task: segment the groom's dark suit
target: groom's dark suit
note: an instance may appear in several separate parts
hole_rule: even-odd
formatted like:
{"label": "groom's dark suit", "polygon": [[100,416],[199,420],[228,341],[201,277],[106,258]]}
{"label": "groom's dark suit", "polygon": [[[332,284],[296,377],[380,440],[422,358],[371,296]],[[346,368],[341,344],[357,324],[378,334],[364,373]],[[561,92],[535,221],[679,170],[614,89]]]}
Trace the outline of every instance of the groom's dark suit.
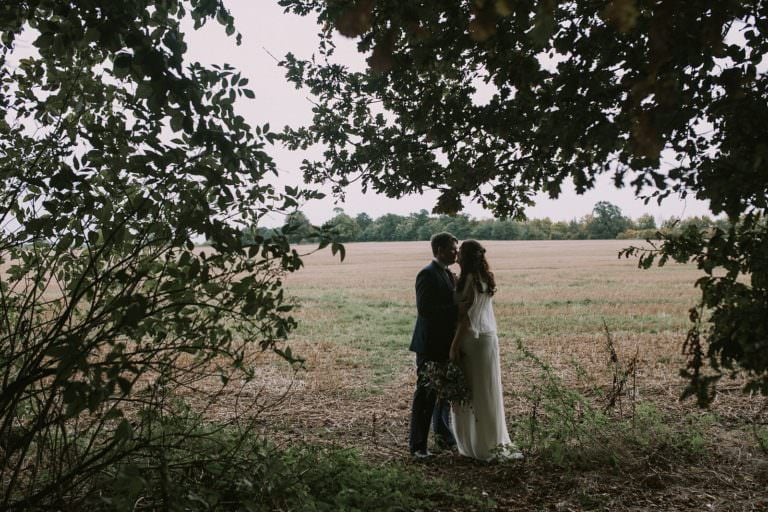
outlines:
{"label": "groom's dark suit", "polygon": [[[453,275],[434,260],[419,272],[416,279],[416,299],[418,315],[411,342],[410,350],[417,353],[417,371],[420,375],[426,361],[444,362],[448,360],[452,340],[455,333],[458,309],[454,302],[455,283]],[[454,440],[449,425],[449,403],[438,399],[435,392],[417,384],[412,407],[409,446],[411,452],[426,450],[431,417],[434,430],[442,444],[453,444]]]}

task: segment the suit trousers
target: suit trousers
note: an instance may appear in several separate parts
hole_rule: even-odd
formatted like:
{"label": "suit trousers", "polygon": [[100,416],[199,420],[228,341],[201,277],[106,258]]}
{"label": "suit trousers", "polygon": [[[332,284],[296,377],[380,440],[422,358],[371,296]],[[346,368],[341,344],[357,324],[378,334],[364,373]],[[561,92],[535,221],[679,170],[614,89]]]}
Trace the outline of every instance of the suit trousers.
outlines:
{"label": "suit trousers", "polygon": [[[420,385],[418,378],[416,388],[414,393],[411,414],[409,442],[409,447],[411,452],[426,450],[428,446],[428,436],[431,422],[438,446],[446,447],[455,445],[455,440],[450,427],[450,403],[445,400],[438,400],[436,392]],[[428,360],[424,354],[417,354],[417,375],[421,375],[425,364]]]}

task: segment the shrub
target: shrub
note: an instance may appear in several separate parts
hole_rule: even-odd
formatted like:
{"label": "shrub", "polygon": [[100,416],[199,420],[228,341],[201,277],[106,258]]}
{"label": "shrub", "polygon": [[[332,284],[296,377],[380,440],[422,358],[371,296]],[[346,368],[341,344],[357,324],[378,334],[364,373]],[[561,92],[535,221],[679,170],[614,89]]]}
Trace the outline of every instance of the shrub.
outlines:
{"label": "shrub", "polygon": [[[157,439],[166,441],[149,450],[135,450],[129,458],[106,471],[101,482],[82,503],[91,510],[174,510],[197,511],[220,510],[373,511],[435,509],[440,500],[448,500],[457,505],[483,506],[482,502],[461,495],[443,481],[426,478],[417,471],[393,464],[376,466],[365,463],[354,450],[300,444],[281,449],[251,431],[204,422],[192,415],[166,418],[156,426]],[[193,444],[166,442],[171,439],[191,439],[200,439]]]}
{"label": "shrub", "polygon": [[[220,0],[205,2],[145,0],[122,2],[95,0],[91,2],[3,2],[0,25],[0,267],[0,509],[58,508],[140,447],[145,451],[158,443],[147,418],[169,414],[166,401],[177,390],[195,393],[200,404],[210,404],[230,380],[248,380],[254,373],[247,356],[260,349],[274,349],[292,360],[283,342],[295,324],[282,289],[282,278],[303,264],[284,236],[243,238],[241,231],[273,213],[287,213],[301,201],[319,195],[290,187],[278,192],[270,176],[276,165],[263,148],[277,136],[267,126],[250,126],[234,108],[235,97],[254,97],[245,78],[228,65],[207,67],[186,60],[182,25],[214,19],[234,33],[233,19]],[[35,37],[30,50],[14,42],[21,33]],[[210,247],[195,246],[206,239]]]}

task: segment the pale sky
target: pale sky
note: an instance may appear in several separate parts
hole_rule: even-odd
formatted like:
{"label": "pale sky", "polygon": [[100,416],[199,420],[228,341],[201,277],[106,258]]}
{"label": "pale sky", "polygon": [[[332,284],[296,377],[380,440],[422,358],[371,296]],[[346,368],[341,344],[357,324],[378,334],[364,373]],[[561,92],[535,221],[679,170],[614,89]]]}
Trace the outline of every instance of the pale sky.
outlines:
{"label": "pale sky", "polygon": [[[234,38],[225,36],[223,27],[213,21],[197,32],[187,28],[188,58],[207,64],[230,63],[251,81],[249,85],[257,95],[255,101],[242,98],[237,103],[238,111],[253,125],[269,123],[273,131],[280,131],[284,125],[301,126],[311,122],[311,104],[305,91],[297,90],[284,79],[283,69],[278,67],[270,53],[279,59],[290,51],[300,58],[308,58],[316,52],[318,27],[314,18],[285,14],[274,0],[230,0],[225,3],[231,9],[237,28],[243,36],[241,47],[236,46]],[[580,196],[567,188],[558,200],[551,200],[544,196],[537,197],[535,206],[526,211],[530,219],[548,217],[554,220],[569,220],[590,213],[596,201],[605,200],[618,205],[626,215],[636,218],[646,213],[654,215],[657,220],[674,216],[711,215],[706,203],[690,198],[683,200],[669,197],[660,207],[652,203],[647,205],[635,198],[632,189],[615,189],[609,176],[602,176],[594,190]],[[364,211],[375,218],[386,213],[407,214],[423,209],[431,211],[437,196],[436,192],[394,200],[371,192],[364,194],[354,185],[349,187],[345,203],[335,203],[329,194],[326,199],[308,203],[301,208],[315,224],[321,223],[333,216],[333,207],[340,207],[353,216]],[[316,149],[305,152],[292,152],[278,146],[266,149],[275,160],[280,171],[277,184],[294,186],[303,183],[299,165],[304,158],[315,159],[321,150]],[[338,36],[337,61],[356,69],[365,69],[365,57],[356,52],[354,41]],[[475,218],[488,218],[492,215],[475,203],[464,210]]]}

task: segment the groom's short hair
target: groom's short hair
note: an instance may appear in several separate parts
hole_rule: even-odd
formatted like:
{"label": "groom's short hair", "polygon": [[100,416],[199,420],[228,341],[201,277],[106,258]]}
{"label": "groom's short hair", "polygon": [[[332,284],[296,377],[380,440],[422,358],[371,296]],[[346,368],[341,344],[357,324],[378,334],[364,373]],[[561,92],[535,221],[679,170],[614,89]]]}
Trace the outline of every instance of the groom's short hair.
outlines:
{"label": "groom's short hair", "polygon": [[458,239],[449,232],[441,232],[433,235],[430,240],[432,251],[434,256],[436,256],[439,248],[450,248],[454,243],[458,243]]}

